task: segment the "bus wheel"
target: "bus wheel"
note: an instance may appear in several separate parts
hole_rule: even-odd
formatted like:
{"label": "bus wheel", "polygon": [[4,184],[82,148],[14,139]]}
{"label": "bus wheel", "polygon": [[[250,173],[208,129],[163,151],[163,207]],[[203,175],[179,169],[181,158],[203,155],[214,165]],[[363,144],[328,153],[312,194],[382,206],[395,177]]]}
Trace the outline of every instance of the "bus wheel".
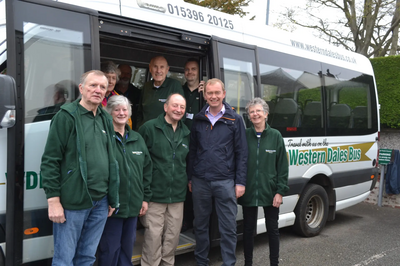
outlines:
{"label": "bus wheel", "polygon": [[299,234],[306,237],[310,237],[318,235],[322,230],[327,220],[328,216],[328,197],[326,192],[323,187],[315,184],[308,184],[304,190],[295,209],[296,221],[295,219],[294,230]]}

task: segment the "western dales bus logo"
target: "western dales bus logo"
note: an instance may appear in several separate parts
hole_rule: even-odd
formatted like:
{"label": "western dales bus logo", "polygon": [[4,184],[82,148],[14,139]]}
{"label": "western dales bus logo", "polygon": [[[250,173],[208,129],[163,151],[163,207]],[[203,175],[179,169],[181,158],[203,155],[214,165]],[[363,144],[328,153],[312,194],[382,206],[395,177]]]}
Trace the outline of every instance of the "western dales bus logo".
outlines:
{"label": "western dales bus logo", "polygon": [[322,163],[326,163],[330,164],[335,163],[356,162],[361,161],[367,161],[371,159],[365,154],[372,146],[375,143],[362,143],[364,144],[346,145],[342,146],[328,147],[312,149],[303,150],[293,149],[288,149],[289,166],[296,165],[300,166],[305,165]]}

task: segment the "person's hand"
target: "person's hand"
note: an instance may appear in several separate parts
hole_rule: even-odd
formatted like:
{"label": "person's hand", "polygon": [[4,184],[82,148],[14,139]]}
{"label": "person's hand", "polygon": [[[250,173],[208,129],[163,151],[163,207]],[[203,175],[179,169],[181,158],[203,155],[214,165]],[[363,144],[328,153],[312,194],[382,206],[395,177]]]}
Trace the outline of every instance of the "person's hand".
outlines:
{"label": "person's hand", "polygon": [[236,198],[238,198],[244,195],[245,191],[245,186],[241,185],[237,185],[235,186]]}
{"label": "person's hand", "polygon": [[198,88],[199,93],[204,92],[204,89],[205,81],[200,81]]}
{"label": "person's hand", "polygon": [[139,217],[140,217],[146,214],[146,213],[148,209],[148,202],[143,201],[142,204],[142,208],[140,210]]}
{"label": "person's hand", "polygon": [[115,208],[113,208],[110,206],[108,206],[108,217],[110,217],[113,213],[115,210]]}
{"label": "person's hand", "polygon": [[53,197],[48,199],[48,212],[49,218],[52,222],[57,223],[63,223],[66,221],[64,213],[64,210],[60,201],[60,197]]}
{"label": "person's hand", "polygon": [[191,193],[192,191],[192,185],[191,180],[188,184],[188,188]]}
{"label": "person's hand", "polygon": [[274,197],[273,202],[273,207],[279,208],[283,201],[282,199],[282,195],[278,194],[277,193]]}

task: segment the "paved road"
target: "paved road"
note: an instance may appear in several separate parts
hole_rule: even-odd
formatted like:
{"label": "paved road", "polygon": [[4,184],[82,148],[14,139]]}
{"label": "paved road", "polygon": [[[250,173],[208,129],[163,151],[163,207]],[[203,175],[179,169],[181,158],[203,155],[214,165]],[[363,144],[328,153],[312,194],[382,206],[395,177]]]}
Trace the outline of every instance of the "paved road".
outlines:
{"label": "paved road", "polygon": [[[313,238],[303,238],[296,235],[288,228],[281,229],[281,240],[280,265],[313,266],[329,265],[330,266],[396,266],[400,265],[400,209],[396,209],[389,207],[381,207],[367,203],[361,203],[348,209],[337,212],[335,221],[328,222],[325,228],[320,235]],[[258,265],[265,266],[269,265],[268,253],[268,241],[265,234],[255,237],[254,265]],[[192,253],[177,256],[175,266],[196,266]],[[210,266],[222,264],[219,247],[214,247],[210,252]],[[243,243],[240,241],[237,248],[237,266],[244,265],[243,256]]]}

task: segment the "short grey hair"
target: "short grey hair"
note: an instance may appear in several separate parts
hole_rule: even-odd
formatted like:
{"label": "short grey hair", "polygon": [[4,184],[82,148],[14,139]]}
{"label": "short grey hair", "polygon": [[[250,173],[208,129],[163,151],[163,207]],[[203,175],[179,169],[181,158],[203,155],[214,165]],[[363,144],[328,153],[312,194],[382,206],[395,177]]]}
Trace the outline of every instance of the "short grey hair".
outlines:
{"label": "short grey hair", "polygon": [[119,95],[113,95],[108,99],[107,104],[104,108],[109,114],[111,114],[113,110],[117,107],[121,105],[124,106],[126,106],[128,110],[129,117],[131,117],[132,113],[131,103],[130,102],[125,96]]}
{"label": "short grey hair", "polygon": [[88,71],[83,74],[82,75],[80,79],[80,83],[83,87],[84,86],[87,78],[90,74],[92,74],[96,76],[104,76],[102,77],[106,78],[107,82],[107,88],[108,86],[108,80],[106,76],[105,77],[105,73],[99,70],[91,70],[89,71]]}
{"label": "short grey hair", "polygon": [[249,112],[249,108],[254,106],[257,105],[261,105],[263,109],[265,115],[265,113],[268,113],[269,115],[269,107],[267,103],[262,98],[258,97],[256,97],[249,101],[245,108],[248,115],[250,115]]}
{"label": "short grey hair", "polygon": [[185,100],[185,104],[186,104],[186,100],[185,97],[184,97],[179,93],[173,93],[171,94],[167,97],[167,98],[165,102],[166,105],[169,105],[170,100],[172,96],[176,95],[180,96]]}
{"label": "short grey hair", "polygon": [[116,74],[116,80],[118,83],[119,79],[120,74],[121,76],[121,72],[120,70],[114,62],[110,61],[106,61],[106,62],[101,63],[101,71],[105,73],[106,74]]}

